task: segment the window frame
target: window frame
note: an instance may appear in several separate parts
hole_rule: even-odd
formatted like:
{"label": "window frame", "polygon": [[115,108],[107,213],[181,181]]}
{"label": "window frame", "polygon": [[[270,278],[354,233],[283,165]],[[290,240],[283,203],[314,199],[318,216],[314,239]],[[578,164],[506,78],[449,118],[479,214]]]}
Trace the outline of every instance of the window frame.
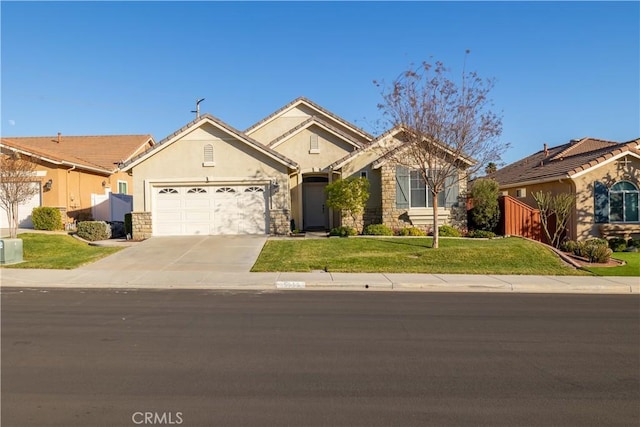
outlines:
{"label": "window frame", "polygon": [[[423,180],[420,169],[408,169],[409,175],[408,174],[409,183],[407,197],[408,195],[408,209],[433,209],[433,194],[430,190],[428,184]],[[448,192],[452,189],[454,185],[457,185],[459,190],[459,181],[456,181],[449,185],[445,185],[444,189],[438,193],[438,209],[451,209],[454,205],[447,207],[447,198]],[[414,191],[424,191],[424,205],[421,204],[423,203],[417,204],[413,197]],[[414,183],[421,183],[417,186],[414,186]]]}
{"label": "window frame", "polygon": [[[616,223],[620,224],[631,223],[640,223],[640,192],[637,186],[633,182],[626,180],[622,180],[617,182],[610,187],[608,192],[609,216],[609,223]],[[636,205],[636,219],[632,220],[627,220],[627,199],[633,197],[634,195],[636,199],[635,203]],[[621,211],[619,212],[621,220],[612,220],[612,214],[614,202],[611,196],[618,198],[619,196],[621,203]],[[613,188],[622,183],[628,183],[632,188],[631,190],[627,188],[619,190]],[[618,213],[614,214],[618,216]]]}
{"label": "window frame", "polygon": [[[117,180],[117,184],[118,194],[128,194],[128,182],[123,180]],[[121,190],[121,185],[125,185],[124,186],[125,191],[123,193]]]}

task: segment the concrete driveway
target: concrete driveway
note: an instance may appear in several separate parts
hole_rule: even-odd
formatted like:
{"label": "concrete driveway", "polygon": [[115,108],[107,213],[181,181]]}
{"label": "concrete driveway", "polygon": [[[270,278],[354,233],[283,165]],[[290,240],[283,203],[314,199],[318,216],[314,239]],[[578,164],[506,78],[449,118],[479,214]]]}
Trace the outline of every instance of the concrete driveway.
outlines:
{"label": "concrete driveway", "polygon": [[267,239],[266,236],[198,236],[154,237],[139,243],[135,243],[131,246],[113,255],[92,264],[80,268],[81,270],[98,271],[110,270],[115,271],[190,271],[213,272],[249,272],[260,253]]}

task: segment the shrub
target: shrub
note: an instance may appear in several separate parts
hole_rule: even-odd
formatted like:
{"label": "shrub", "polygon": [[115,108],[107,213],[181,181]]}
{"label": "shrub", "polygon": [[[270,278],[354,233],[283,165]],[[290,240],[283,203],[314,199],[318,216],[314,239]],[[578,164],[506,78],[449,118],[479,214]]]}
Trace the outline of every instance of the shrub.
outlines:
{"label": "shrub", "polygon": [[483,230],[473,230],[468,233],[467,237],[474,238],[487,238],[491,239],[496,237],[496,235],[494,232]]}
{"label": "shrub", "polygon": [[589,262],[602,263],[608,262],[611,256],[612,252],[607,241],[603,239],[589,239],[589,240],[578,242],[574,253],[589,260]]}
{"label": "shrub", "polygon": [[108,240],[111,236],[111,229],[110,225],[103,221],[84,221],[78,223],[77,228],[77,235],[82,238],[89,241]]}
{"label": "shrub", "polygon": [[131,213],[127,213],[124,217],[124,222],[125,234],[129,236],[132,236],[132,215]]}
{"label": "shrub", "polygon": [[394,231],[394,235],[399,236],[426,236],[427,234],[425,231],[416,227],[404,227],[406,228],[399,229],[395,229]]}
{"label": "shrub", "polygon": [[561,243],[559,249],[564,252],[573,253],[575,253],[578,247],[578,243],[576,241],[570,240],[566,240]]}
{"label": "shrub", "polygon": [[627,243],[626,240],[620,237],[614,237],[608,241],[609,248],[614,252],[621,252],[625,251],[627,247]]}
{"label": "shrub", "polygon": [[355,228],[347,226],[339,226],[341,227],[337,227],[330,230],[330,236],[341,236],[339,237],[353,236],[357,234],[357,232]]}
{"label": "shrub", "polygon": [[473,184],[471,188],[470,194],[473,201],[473,208],[469,211],[471,223],[477,229],[490,231],[495,229],[499,222],[500,216],[500,212],[498,199],[499,195],[499,184],[494,179],[478,179]]}
{"label": "shrub", "polygon": [[369,224],[365,229],[363,233],[365,235],[390,236],[394,235],[393,234],[393,232],[390,228],[383,224]]}
{"label": "shrub", "polygon": [[448,225],[443,225],[439,227],[439,235],[443,237],[461,237],[461,235],[460,231],[453,227]]}
{"label": "shrub", "polygon": [[606,246],[597,244],[588,244],[585,249],[585,253],[590,262],[601,263],[605,263],[609,261],[612,253],[612,250]]}
{"label": "shrub", "polygon": [[35,207],[32,212],[32,220],[34,229],[39,230],[47,230],[51,231],[55,230],[59,230],[63,228],[61,214],[59,209],[51,207]]}
{"label": "shrub", "polygon": [[628,242],[628,247],[633,248],[640,248],[640,239],[630,239]]}

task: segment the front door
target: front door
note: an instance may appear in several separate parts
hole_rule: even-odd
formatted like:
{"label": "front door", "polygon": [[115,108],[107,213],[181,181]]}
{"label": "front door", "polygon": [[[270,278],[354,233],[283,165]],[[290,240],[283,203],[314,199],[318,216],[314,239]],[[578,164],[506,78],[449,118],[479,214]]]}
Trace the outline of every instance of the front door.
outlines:
{"label": "front door", "polygon": [[326,204],[326,199],[325,188],[328,182],[303,182],[303,217],[304,229],[309,230],[326,230],[329,226],[329,210]]}

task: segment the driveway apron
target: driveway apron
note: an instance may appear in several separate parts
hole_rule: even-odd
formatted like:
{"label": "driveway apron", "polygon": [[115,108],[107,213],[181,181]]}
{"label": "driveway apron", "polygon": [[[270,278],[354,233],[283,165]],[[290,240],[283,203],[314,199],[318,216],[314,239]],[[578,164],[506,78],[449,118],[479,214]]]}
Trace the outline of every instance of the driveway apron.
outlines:
{"label": "driveway apron", "polygon": [[255,236],[194,236],[154,237],[134,245],[99,261],[81,268],[90,271],[172,271],[215,272],[233,272],[238,273],[249,272],[260,253],[268,236]]}

